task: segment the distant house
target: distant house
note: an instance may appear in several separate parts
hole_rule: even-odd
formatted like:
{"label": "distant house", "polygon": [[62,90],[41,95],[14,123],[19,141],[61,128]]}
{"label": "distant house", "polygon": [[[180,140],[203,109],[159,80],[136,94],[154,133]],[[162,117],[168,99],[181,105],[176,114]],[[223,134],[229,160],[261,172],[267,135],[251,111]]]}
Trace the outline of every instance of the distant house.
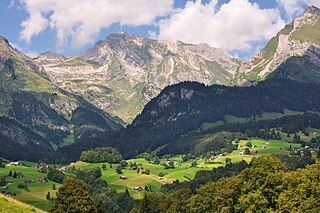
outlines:
{"label": "distant house", "polygon": [[239,155],[244,155],[244,152],[239,152]]}
{"label": "distant house", "polygon": [[136,170],[138,168],[136,166],[132,165],[130,166],[130,170]]}
{"label": "distant house", "polygon": [[37,181],[37,183],[45,183],[46,182],[45,178],[39,178],[35,181]]}
{"label": "distant house", "polygon": [[120,179],[125,180],[127,180],[127,177],[125,176],[120,176]]}
{"label": "distant house", "polygon": [[[167,160],[166,159],[165,164],[169,166],[170,162],[173,162],[169,160]],[[175,167],[179,166],[178,162],[177,161],[173,161]]]}
{"label": "distant house", "polygon": [[258,151],[256,150],[250,150],[250,155],[254,155],[258,154]]}
{"label": "distant house", "polygon": [[29,179],[25,179],[24,182],[27,184],[32,182],[34,180]]}
{"label": "distant house", "polygon": [[66,168],[65,166],[60,168],[59,167],[58,171],[63,172],[65,172]]}
{"label": "distant house", "polygon": [[145,174],[144,170],[143,169],[139,169],[139,174]]}
{"label": "distant house", "polygon": [[134,187],[134,191],[137,192],[143,191],[143,187],[141,186],[136,186],[138,187]]}
{"label": "distant house", "polygon": [[11,162],[10,161],[9,166],[19,166],[20,164],[20,162]]}
{"label": "distant house", "polygon": [[14,193],[6,192],[2,194],[7,197],[16,196],[16,194]]}
{"label": "distant house", "polygon": [[16,172],[16,177],[19,178],[23,177],[23,176],[22,172]]}

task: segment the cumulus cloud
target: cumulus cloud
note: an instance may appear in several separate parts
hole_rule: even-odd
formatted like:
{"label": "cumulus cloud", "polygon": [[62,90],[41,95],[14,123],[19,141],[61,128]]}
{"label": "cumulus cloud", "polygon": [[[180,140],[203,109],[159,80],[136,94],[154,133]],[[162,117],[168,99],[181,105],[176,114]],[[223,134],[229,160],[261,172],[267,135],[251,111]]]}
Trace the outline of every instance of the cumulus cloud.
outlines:
{"label": "cumulus cloud", "polygon": [[315,6],[320,8],[320,0],[277,0],[278,5],[282,8],[286,15],[288,20],[290,20],[298,15],[300,15],[304,12],[306,7],[309,6]]}
{"label": "cumulus cloud", "polygon": [[173,41],[180,40],[191,43],[207,43],[212,46],[222,48],[229,51],[251,49],[256,41],[268,40],[276,34],[285,24],[281,17],[278,9],[261,9],[258,4],[250,3],[249,0],[231,0],[217,9],[217,0],[211,0],[208,4],[204,4],[199,0],[194,1],[196,2],[189,1],[184,8],[176,12],[168,18],[159,21],[159,33],[157,37],[159,38]]}
{"label": "cumulus cloud", "polygon": [[29,43],[33,37],[39,34],[45,29],[50,28],[56,33],[57,43],[60,48],[70,43],[74,47],[80,47],[88,43],[92,42],[103,28],[108,28],[113,24],[118,23],[122,25],[132,26],[151,25],[154,23],[156,18],[166,16],[173,10],[173,0],[99,0],[69,0],[65,1],[57,0],[21,0],[22,3],[29,16],[21,25],[23,28],[20,35],[21,39]]}

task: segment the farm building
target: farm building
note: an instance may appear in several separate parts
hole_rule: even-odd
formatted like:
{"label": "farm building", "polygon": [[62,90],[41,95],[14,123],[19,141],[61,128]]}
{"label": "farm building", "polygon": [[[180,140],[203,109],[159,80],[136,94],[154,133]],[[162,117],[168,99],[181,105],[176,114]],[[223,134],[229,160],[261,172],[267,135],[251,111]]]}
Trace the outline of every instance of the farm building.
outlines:
{"label": "farm building", "polygon": [[32,182],[34,180],[29,179],[25,179],[24,182],[27,184]]}
{"label": "farm building", "polygon": [[256,150],[250,150],[250,155],[254,155],[258,154],[258,151]]}
{"label": "farm building", "polygon": [[20,164],[20,162],[11,162],[7,165],[12,166],[19,166]]}
{"label": "farm building", "polygon": [[134,187],[134,191],[137,192],[143,191],[143,187],[141,186],[136,186],[138,187]]}
{"label": "farm building", "polygon": [[45,178],[39,178],[35,181],[37,181],[37,183],[42,183],[46,182]]}
{"label": "farm building", "polygon": [[130,166],[130,170],[136,170],[138,168],[136,166],[132,165]]}
{"label": "farm building", "polygon": [[20,178],[24,176],[23,175],[22,172],[16,172],[16,176],[15,174],[16,178]]}
{"label": "farm building", "polygon": [[125,176],[120,176],[119,179],[126,180],[127,180],[127,177]]}

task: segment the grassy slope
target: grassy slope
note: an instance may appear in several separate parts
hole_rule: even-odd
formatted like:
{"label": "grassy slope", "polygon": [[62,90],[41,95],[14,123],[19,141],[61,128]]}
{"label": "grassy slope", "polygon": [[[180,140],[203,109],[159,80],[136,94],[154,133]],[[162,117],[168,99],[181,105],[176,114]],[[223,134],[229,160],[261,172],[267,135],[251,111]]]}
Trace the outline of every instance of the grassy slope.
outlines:
{"label": "grassy slope", "polygon": [[320,39],[319,35],[320,29],[320,21],[319,21],[314,25],[303,25],[299,30],[295,31],[292,35],[293,39],[298,40],[302,42],[308,41],[320,46]]}
{"label": "grassy slope", "polygon": [[[230,158],[233,162],[238,162],[242,160],[246,160],[247,162],[251,161],[252,158],[261,155],[266,155],[277,154],[288,153],[285,148],[294,147],[301,147],[301,144],[289,143],[282,140],[269,140],[269,141],[258,139],[254,139],[252,140],[248,140],[252,143],[253,147],[249,150],[255,150],[259,151],[257,155],[239,155],[240,152],[243,152],[246,147],[245,144],[249,141],[243,140],[239,141],[239,146],[238,150],[233,151],[232,153],[223,157],[216,159],[215,158],[215,162],[220,162],[224,164],[226,158]],[[268,148],[262,148],[262,146],[266,146]],[[242,146],[240,149],[240,145]],[[269,143],[268,145],[266,144]]]}
{"label": "grassy slope", "polygon": [[[239,141],[244,146],[225,156],[214,159],[208,163],[203,159],[197,160],[198,165],[194,168],[191,168],[191,162],[183,162],[180,156],[170,159],[178,162],[179,166],[173,169],[164,169],[164,166],[150,163],[144,159],[141,158],[137,159],[131,159],[126,162],[131,163],[142,163],[142,167],[145,169],[149,169],[151,173],[150,175],[139,175],[136,170],[129,170],[129,168],[123,169],[124,174],[118,175],[116,171],[107,164],[107,169],[102,171],[102,179],[108,182],[109,186],[119,191],[123,191],[127,188],[133,197],[138,199],[142,197],[145,191],[139,192],[134,192],[132,187],[150,185],[154,191],[158,190],[162,184],[169,183],[175,180],[186,181],[193,179],[197,171],[204,170],[210,170],[215,167],[224,166],[226,157],[232,159],[232,162],[238,162],[242,160],[250,161],[254,157],[261,155],[265,155],[285,153],[290,153],[284,148],[295,147],[300,147],[300,144],[295,144],[284,141],[293,139],[283,136],[283,140],[271,140],[267,141],[258,139],[254,139],[250,140],[255,147],[250,150],[258,150],[258,155],[239,155],[239,152],[243,151],[245,147],[244,144],[248,141]],[[78,162],[74,165],[78,168],[83,169],[95,167],[101,167],[103,163],[91,163]],[[126,176],[128,180],[121,180],[118,178],[122,175]],[[165,175],[162,179],[158,175],[161,170]],[[269,144],[266,149],[262,148],[268,142]],[[161,164],[165,161],[161,160]]]}
{"label": "grassy slope", "polygon": [[[212,123],[206,123],[208,122],[203,123],[201,127],[198,130],[198,132],[202,130],[204,130],[204,131],[224,124],[227,123],[243,123],[247,121],[253,120],[253,118],[246,118],[236,117],[231,115],[227,115],[223,118],[225,119],[225,123],[223,121],[219,121]],[[262,114],[262,115],[255,118],[255,120],[264,120],[281,118],[282,117],[292,115],[299,115],[304,113],[302,112],[294,111],[285,109],[283,113],[272,112],[268,113],[266,112]]]}
{"label": "grassy slope", "polygon": [[3,213],[42,213],[43,211],[27,204],[21,202],[9,197],[6,197],[1,194],[0,195],[0,212]]}
{"label": "grassy slope", "polygon": [[[1,168],[0,171],[0,176],[8,175],[10,169],[13,173],[15,171],[23,173],[24,177],[20,178],[16,178],[8,177],[8,180],[13,182],[6,191],[18,194],[14,198],[18,200],[35,206],[41,209],[46,210],[51,209],[52,203],[46,200],[46,196],[49,191],[52,194],[50,195],[55,197],[56,191],[52,190],[52,186],[54,183],[58,189],[60,184],[49,181],[45,183],[37,183],[35,179],[42,177],[46,177],[46,174],[41,173],[37,172],[36,168],[25,167],[21,166],[12,167],[7,165],[5,169]],[[17,188],[18,184],[25,184],[24,181],[26,179],[32,179],[33,181],[32,183],[28,184],[29,192],[22,189]]]}

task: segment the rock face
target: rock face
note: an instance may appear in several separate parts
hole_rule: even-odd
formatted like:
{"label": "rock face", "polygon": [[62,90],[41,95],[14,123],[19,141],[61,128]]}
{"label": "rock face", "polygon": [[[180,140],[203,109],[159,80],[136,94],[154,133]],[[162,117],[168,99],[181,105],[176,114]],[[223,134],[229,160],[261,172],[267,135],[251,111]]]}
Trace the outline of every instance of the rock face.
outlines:
{"label": "rock face", "polygon": [[165,41],[159,41],[125,33],[110,34],[105,40],[97,42],[95,46],[84,52],[80,56],[66,57],[48,57],[46,53],[35,60],[43,66],[52,81],[61,88],[83,96],[88,101],[103,110],[119,117],[127,122],[131,122],[134,117],[140,112],[145,104],[158,94],[165,87],[169,85],[184,81],[197,81],[207,85],[216,84],[230,84],[240,62],[229,57],[223,50],[210,47],[206,44],[193,45],[180,42],[173,43]]}
{"label": "rock face", "polygon": [[[274,71],[287,60],[292,57],[303,57],[304,55],[308,55],[311,63],[318,63],[319,56],[316,52],[312,51],[320,47],[320,9],[315,7],[311,7],[306,10],[303,16],[295,18],[293,22],[287,26],[277,34],[257,56],[251,58],[250,62],[242,64],[236,76],[235,82],[239,84],[245,84],[247,80],[255,80],[255,81],[264,79]],[[302,68],[301,72],[303,72]]]}

